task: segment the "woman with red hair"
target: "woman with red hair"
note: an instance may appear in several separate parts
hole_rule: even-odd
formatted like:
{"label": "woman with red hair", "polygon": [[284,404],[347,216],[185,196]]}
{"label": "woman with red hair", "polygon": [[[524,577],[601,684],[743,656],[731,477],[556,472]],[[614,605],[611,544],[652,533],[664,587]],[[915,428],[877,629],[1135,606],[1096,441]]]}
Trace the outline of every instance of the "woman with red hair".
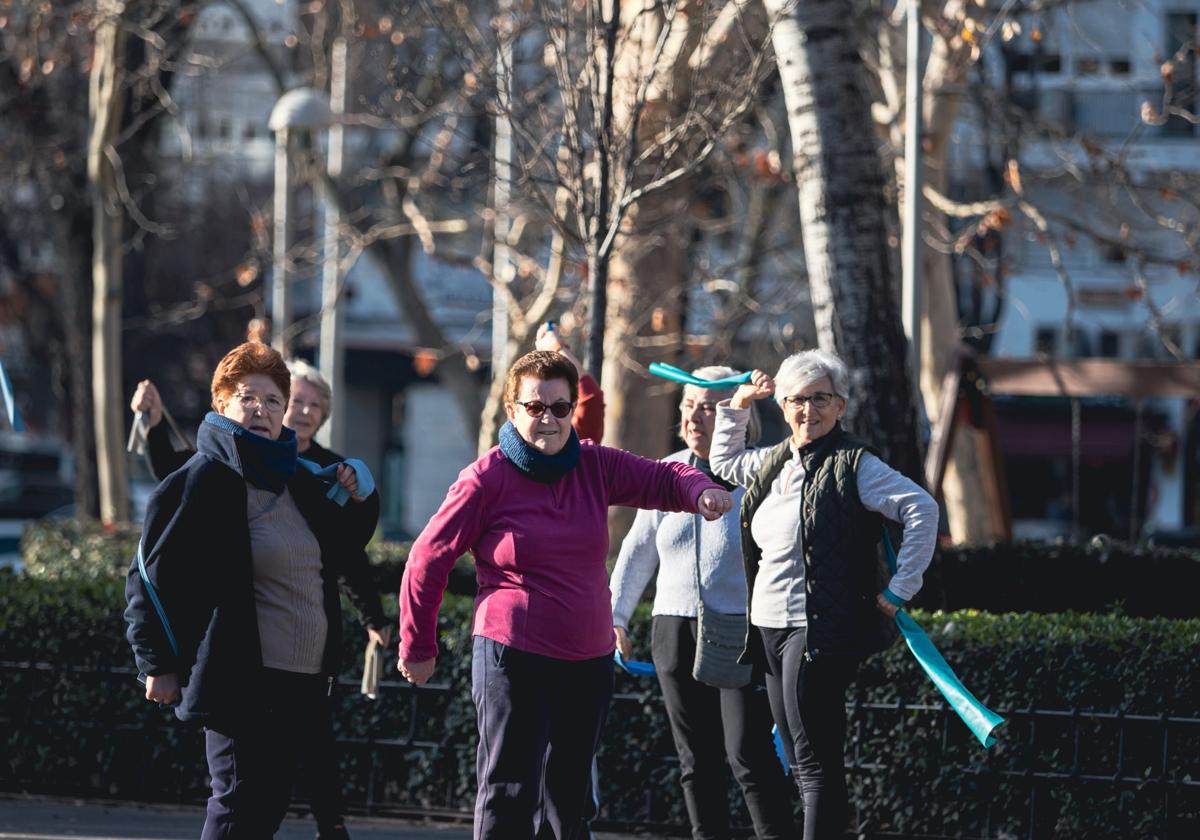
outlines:
{"label": "woman with red hair", "polygon": [[[216,367],[211,386],[213,408],[197,431],[197,453],[159,485],[150,499],[138,551],[126,581],[128,635],[149,700],[176,705],[177,718],[203,722],[212,789],[202,839],[273,836],[285,814],[298,766],[333,766],[329,694],[339,663],[341,616],[337,584],[342,559],[359,553],[374,531],[379,505],[368,474],[342,463],[325,478],[299,466],[295,433],[282,425],[292,378],[280,354],[265,345],[250,341],[229,352]],[[344,825],[321,827],[321,838],[347,837]]]}

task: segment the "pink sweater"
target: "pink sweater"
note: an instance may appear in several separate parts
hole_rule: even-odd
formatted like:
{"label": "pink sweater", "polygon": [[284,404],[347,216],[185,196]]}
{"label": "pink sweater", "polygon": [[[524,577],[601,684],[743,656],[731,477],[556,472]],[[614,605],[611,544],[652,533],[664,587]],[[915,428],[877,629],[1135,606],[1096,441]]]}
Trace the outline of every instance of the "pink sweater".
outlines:
{"label": "pink sweater", "polygon": [[419,662],[435,657],[437,614],[454,560],[469,551],[475,556],[479,588],[472,632],[523,651],[561,659],[580,660],[612,654],[614,641],[606,563],[608,548],[607,510],[610,504],[695,513],[700,493],[715,486],[704,474],[684,464],[648,460],[621,450],[582,442],[579,464],[553,485],[528,479],[496,447],[462,471],[439,509],[412,546],[399,591],[401,658]]}

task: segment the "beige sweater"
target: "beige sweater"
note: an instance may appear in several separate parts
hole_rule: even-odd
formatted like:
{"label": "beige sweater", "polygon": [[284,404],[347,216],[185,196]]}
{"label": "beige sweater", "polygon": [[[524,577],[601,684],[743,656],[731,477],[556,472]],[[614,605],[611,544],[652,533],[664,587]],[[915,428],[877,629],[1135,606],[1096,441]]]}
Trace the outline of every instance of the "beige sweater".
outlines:
{"label": "beige sweater", "polygon": [[286,487],[280,495],[247,484],[247,511],[251,542],[258,627],[264,666],[297,673],[320,674],[328,627],[323,605],[323,587],[319,544]]}

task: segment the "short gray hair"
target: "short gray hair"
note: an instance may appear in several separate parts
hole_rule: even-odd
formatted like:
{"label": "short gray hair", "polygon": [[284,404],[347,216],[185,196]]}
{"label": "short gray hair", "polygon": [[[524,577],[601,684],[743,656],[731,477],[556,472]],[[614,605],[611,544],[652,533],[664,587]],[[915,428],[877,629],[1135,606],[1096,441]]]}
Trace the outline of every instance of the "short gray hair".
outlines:
{"label": "short gray hair", "polygon": [[783,361],[775,377],[776,390],[775,398],[781,405],[785,397],[793,395],[805,387],[824,378],[829,377],[834,394],[849,400],[849,372],[846,365],[836,354],[818,349],[812,349],[793,354]]}
{"label": "short gray hair", "polygon": [[[692,371],[692,375],[701,379],[717,380],[738,375],[738,371],[726,366],[714,365],[698,368]],[[747,447],[756,445],[761,437],[761,423],[756,405],[752,403],[746,431],[746,443]],[[732,397],[737,386],[709,389],[720,395],[719,401]],[[698,385],[685,387],[704,387]]]}
{"label": "short gray hair", "polygon": [[303,359],[295,358],[286,362],[293,382],[302,381],[307,383],[316,389],[321,404],[322,418],[322,424],[329,419],[331,407],[332,392],[330,386],[318,369]]}

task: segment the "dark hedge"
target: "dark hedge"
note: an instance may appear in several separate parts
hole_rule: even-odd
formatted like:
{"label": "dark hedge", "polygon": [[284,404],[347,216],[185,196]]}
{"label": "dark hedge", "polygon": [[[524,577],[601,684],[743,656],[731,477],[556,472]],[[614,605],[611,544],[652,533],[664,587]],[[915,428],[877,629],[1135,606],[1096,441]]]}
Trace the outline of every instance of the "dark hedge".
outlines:
{"label": "dark hedge", "polygon": [[[996,613],[914,613],[970,689],[990,706],[1010,716],[996,747],[983,751],[957,719],[914,707],[939,703],[938,695],[902,644],[866,661],[852,690],[847,764],[863,833],[921,836],[1025,836],[1046,837],[1196,837],[1200,829],[1200,725],[1179,723],[1168,734],[1165,760],[1162,716],[1200,719],[1200,622],[1119,614]],[[34,531],[25,542],[28,573],[0,572],[0,656],[5,671],[0,696],[0,789],[165,800],[201,800],[207,795],[200,733],[141,699],[124,639],[122,579],[133,543],[130,533],[103,537],[78,526]],[[376,702],[364,701],[352,688],[339,691],[337,719],[349,800],[403,808],[469,810],[473,795],[475,720],[469,692],[471,600],[448,594],[440,618],[442,651],[435,680],[446,690],[415,690],[393,683]],[[630,823],[681,826],[685,820],[671,741],[656,682],[617,675],[617,695],[600,755],[602,818]],[[1002,580],[1007,573],[1038,585],[1035,563],[1004,570],[1000,553],[964,553],[943,568],[994,565],[993,583],[1031,601],[1040,598]],[[357,681],[364,637],[348,607],[344,678]],[[374,548],[382,580],[399,580],[404,547]],[[635,618],[632,635],[641,658],[649,658],[649,610],[643,604]],[[1086,550],[1042,548],[1045,562],[1100,562]],[[1094,719],[1088,711],[1152,716],[1150,722]],[[1195,597],[1196,587],[1180,593],[1160,583],[1163,599]],[[1029,716],[1034,708],[1078,713],[1059,717]],[[1130,569],[1140,558],[1132,551],[1114,562]],[[461,566],[456,587],[466,588],[471,568]]]}

